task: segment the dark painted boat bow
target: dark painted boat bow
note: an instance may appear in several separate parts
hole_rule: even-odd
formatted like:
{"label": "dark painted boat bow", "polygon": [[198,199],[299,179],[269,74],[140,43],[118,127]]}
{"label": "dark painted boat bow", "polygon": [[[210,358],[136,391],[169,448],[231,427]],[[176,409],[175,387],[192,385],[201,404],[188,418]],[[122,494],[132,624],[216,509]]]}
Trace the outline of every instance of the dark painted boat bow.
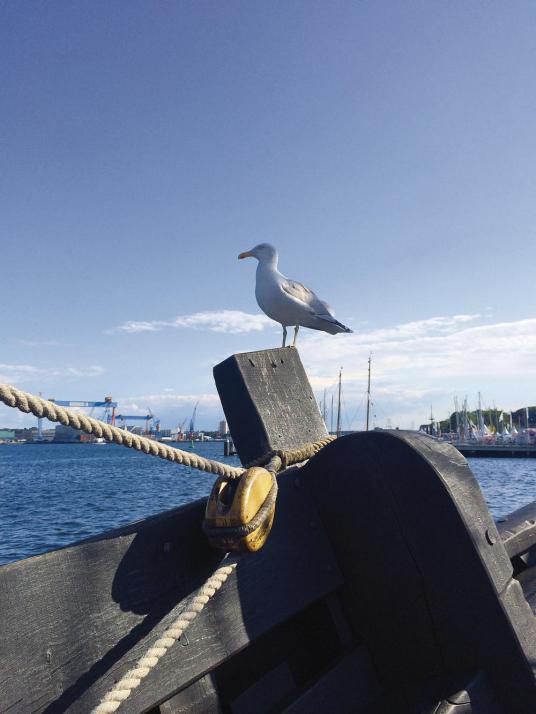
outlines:
{"label": "dark painted boat bow", "polygon": [[[409,432],[370,432],[342,437],[303,466],[282,472],[274,527],[264,550],[241,558],[237,571],[118,712],[205,712],[313,714],[343,712],[421,714],[534,714],[536,710],[536,502],[495,525],[466,460],[452,447]],[[220,557],[209,548],[200,529],[205,503],[197,502],[80,543],[0,568],[0,712],[89,712],[181,610],[186,598],[216,567]],[[324,437],[326,432],[296,350],[286,348],[235,356],[215,368],[215,376],[235,445],[244,462],[274,448],[290,448]]]}

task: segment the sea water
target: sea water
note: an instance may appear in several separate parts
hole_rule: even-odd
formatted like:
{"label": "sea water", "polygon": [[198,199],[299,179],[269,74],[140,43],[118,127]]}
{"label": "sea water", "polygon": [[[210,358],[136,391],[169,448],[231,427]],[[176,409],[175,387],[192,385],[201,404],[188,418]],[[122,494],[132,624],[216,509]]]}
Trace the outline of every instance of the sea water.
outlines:
{"label": "sea water", "polygon": [[[0,446],[0,564],[39,554],[172,508],[208,495],[215,476],[118,446],[109,444],[27,445]],[[498,518],[536,499],[536,459],[474,459],[467,459],[480,484],[492,514]],[[203,456],[239,466],[237,457],[223,457],[223,442],[196,442],[194,451]]]}

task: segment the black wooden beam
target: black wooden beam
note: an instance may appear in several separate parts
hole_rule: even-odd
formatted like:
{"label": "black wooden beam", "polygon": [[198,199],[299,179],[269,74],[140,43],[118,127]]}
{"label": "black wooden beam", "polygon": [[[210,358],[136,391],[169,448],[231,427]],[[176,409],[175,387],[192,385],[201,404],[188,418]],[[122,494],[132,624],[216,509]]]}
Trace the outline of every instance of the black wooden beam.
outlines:
{"label": "black wooden beam", "polygon": [[479,487],[463,456],[453,446],[413,432],[379,431],[348,435],[327,446],[301,470],[306,483],[312,488],[323,525],[329,533],[347,588],[349,618],[356,632],[361,632],[380,674],[381,683],[387,690],[423,688],[425,682],[434,683],[439,697],[449,695],[448,678],[456,674],[461,682],[467,673],[484,670],[507,714],[531,714],[536,711],[536,621],[518,580],[513,579],[510,560]]}
{"label": "black wooden beam", "polygon": [[292,347],[236,354],[214,367],[214,377],[236,449],[243,463],[247,463],[273,449],[288,449],[324,438],[327,432],[297,350]]}

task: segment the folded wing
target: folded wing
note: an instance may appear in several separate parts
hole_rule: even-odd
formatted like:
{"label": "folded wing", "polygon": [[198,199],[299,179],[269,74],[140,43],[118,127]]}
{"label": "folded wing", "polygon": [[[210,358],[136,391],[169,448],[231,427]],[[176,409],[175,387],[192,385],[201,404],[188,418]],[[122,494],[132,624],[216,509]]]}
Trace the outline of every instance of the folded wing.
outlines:
{"label": "folded wing", "polygon": [[306,325],[312,328],[326,331],[332,334],[339,332],[351,332],[351,330],[335,319],[330,307],[326,302],[321,300],[314,292],[302,284],[294,280],[286,279],[281,282],[281,287],[284,293],[303,308],[307,309],[313,319],[318,321],[318,325],[308,324]]}

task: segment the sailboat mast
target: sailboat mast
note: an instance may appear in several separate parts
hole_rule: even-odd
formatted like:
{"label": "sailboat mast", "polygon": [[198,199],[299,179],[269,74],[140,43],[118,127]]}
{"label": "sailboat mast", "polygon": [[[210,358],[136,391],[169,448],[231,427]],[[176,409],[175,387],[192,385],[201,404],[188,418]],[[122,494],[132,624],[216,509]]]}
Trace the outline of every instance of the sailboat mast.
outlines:
{"label": "sailboat mast", "polygon": [[339,438],[341,429],[340,430],[341,412],[341,400],[342,378],[342,366],[339,373],[338,394],[337,420],[336,434]]}
{"label": "sailboat mast", "polygon": [[330,425],[330,433],[333,434],[334,428],[334,396],[332,392],[331,399],[331,404]]}
{"label": "sailboat mast", "polygon": [[370,396],[371,374],[371,355],[369,355],[368,364],[368,373],[367,396],[367,400],[366,423],[366,431],[370,430],[369,429],[370,404]]}

